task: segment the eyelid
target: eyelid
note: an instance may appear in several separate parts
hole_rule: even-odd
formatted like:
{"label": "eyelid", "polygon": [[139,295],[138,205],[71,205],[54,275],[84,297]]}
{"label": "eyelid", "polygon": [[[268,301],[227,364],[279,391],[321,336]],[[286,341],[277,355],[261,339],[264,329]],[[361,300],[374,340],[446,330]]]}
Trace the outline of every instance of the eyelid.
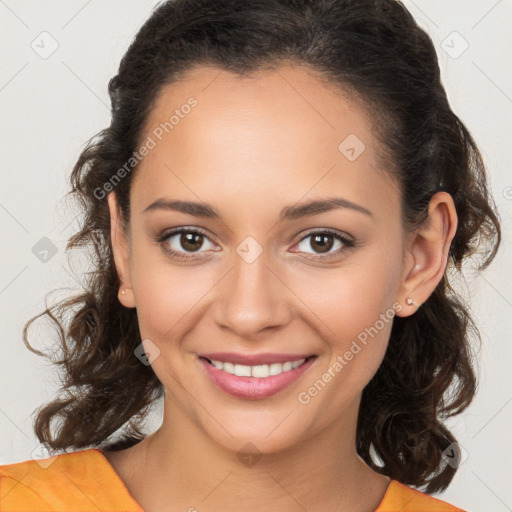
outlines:
{"label": "eyelid", "polygon": [[160,241],[164,241],[175,234],[179,234],[183,232],[194,232],[202,235],[207,238],[213,243],[213,241],[207,231],[202,228],[194,226],[180,226],[178,227],[169,229],[164,231],[155,238]]}
{"label": "eyelid", "polygon": [[331,228],[313,228],[308,230],[304,233],[302,233],[299,242],[311,235],[319,233],[322,234],[330,234],[338,237],[345,240],[347,242],[355,244],[355,240],[352,236],[347,233]]}

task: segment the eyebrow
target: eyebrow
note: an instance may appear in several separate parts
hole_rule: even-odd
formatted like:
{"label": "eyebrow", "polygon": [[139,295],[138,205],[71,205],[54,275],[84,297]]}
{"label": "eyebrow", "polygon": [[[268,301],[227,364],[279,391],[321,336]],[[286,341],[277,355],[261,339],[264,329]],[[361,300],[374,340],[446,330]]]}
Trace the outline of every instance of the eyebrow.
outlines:
{"label": "eyebrow", "polygon": [[[280,221],[291,220],[295,220],[300,218],[309,217],[340,208],[350,209],[364,214],[371,217],[373,216],[372,212],[366,208],[343,198],[334,197],[312,201],[307,203],[285,207],[281,212],[279,217]],[[144,209],[143,213],[158,210],[167,210],[176,211],[198,217],[202,217],[216,219],[221,219],[220,213],[212,206],[206,203],[202,203],[190,201],[174,200],[159,198]]]}

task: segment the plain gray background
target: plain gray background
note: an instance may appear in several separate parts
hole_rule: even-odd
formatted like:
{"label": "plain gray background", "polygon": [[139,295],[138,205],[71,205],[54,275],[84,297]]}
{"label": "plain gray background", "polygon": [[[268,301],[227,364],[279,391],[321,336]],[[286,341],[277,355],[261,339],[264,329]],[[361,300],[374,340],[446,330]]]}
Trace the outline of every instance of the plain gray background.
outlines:
{"label": "plain gray background", "polygon": [[[2,240],[0,275],[0,302],[3,329],[0,390],[0,464],[37,458],[39,443],[32,432],[33,410],[53,397],[60,383],[49,362],[28,351],[21,339],[22,324],[43,308],[45,294],[61,286],[77,290],[81,261],[67,262],[64,251],[66,241],[78,228],[76,213],[63,198],[68,189],[68,175],[86,141],[110,122],[107,82],[116,73],[119,62],[131,40],[157,1],[114,0],[30,1],[0,0],[0,34],[2,62],[0,69],[0,166],[0,221]],[[486,160],[491,188],[503,221],[504,242],[498,257],[489,269],[476,278],[468,267],[466,291],[471,294],[471,307],[481,331],[483,341],[479,359],[479,386],[476,400],[466,412],[448,422],[466,455],[449,489],[438,497],[473,512],[499,512],[512,511],[512,439],[510,435],[512,414],[512,345],[509,330],[512,307],[511,249],[512,175],[510,168],[512,157],[512,77],[510,55],[512,44],[512,0],[447,0],[443,1],[409,0],[404,2],[423,28],[429,32],[437,48],[444,82],[452,107],[474,136]],[[36,347],[50,346],[53,330],[42,326],[38,344],[31,338]],[[155,410],[150,429],[158,427],[161,411]]]}

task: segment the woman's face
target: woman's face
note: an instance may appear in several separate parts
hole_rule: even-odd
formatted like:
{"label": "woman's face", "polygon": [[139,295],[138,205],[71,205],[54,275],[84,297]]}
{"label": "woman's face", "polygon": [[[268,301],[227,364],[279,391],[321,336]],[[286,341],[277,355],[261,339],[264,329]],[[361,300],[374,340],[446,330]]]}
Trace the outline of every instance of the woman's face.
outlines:
{"label": "woman's face", "polygon": [[[244,78],[210,67],[195,68],[183,81],[164,87],[149,117],[141,140],[148,149],[133,179],[130,198],[131,208],[127,247],[116,262],[129,292],[119,298],[127,307],[136,307],[141,334],[155,373],[165,387],[169,420],[203,434],[236,452],[249,442],[264,454],[301,443],[324,429],[333,428],[342,435],[354,435],[361,392],[377,370],[385,354],[394,312],[404,300],[401,287],[407,271],[406,234],[402,228],[399,190],[387,172],[377,165],[376,142],[363,111],[302,68],[283,67],[274,72],[262,72],[255,78]],[[263,354],[262,368],[238,368],[238,372],[275,377],[232,376],[233,367],[215,368],[200,356],[215,353],[232,353],[232,357]],[[316,356],[286,375],[289,366],[270,365],[281,353],[286,361]],[[182,212],[171,204],[199,203]],[[219,361],[229,362],[229,356],[216,354]],[[185,233],[172,234],[178,227]]]}

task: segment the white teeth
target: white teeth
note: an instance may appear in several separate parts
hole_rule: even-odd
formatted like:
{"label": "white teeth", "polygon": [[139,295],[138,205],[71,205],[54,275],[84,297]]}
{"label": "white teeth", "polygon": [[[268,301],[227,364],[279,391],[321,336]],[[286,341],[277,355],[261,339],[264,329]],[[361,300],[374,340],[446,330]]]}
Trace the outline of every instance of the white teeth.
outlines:
{"label": "white teeth", "polygon": [[251,374],[253,377],[264,378],[269,376],[270,375],[269,366],[270,365],[267,364],[263,365],[253,366],[251,370]]}
{"label": "white teeth", "polygon": [[251,376],[251,368],[252,367],[243,365],[235,364],[234,373],[236,376],[240,376],[249,377]]}
{"label": "white teeth", "polygon": [[216,368],[237,376],[264,378],[286,372],[298,367],[299,366],[304,363],[305,359],[301,359],[293,362],[289,361],[284,363],[276,363],[253,366],[235,364],[214,360],[210,360],[213,366]]}
{"label": "white teeth", "polygon": [[291,362],[286,362],[282,364],[283,368],[283,371],[288,371],[292,369],[293,367],[293,363]]}
{"label": "white teeth", "polygon": [[225,362],[227,363],[221,363],[224,365],[219,369],[221,369],[231,374],[235,374],[235,365],[231,364],[233,363]]}
{"label": "white teeth", "polygon": [[272,375],[276,375],[282,372],[282,364],[278,363],[274,363],[269,365],[269,374]]}

